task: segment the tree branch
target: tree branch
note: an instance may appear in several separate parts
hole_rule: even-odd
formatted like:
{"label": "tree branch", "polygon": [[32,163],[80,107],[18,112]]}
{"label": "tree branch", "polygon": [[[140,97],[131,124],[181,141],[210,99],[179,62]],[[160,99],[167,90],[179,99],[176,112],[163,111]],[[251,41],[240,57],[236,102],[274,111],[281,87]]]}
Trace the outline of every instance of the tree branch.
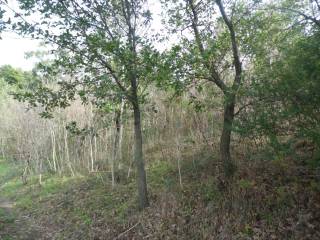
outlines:
{"label": "tree branch", "polygon": [[187,3],[191,10],[192,17],[191,22],[192,20],[192,27],[195,35],[195,39],[201,55],[204,61],[204,65],[209,69],[211,75],[209,79],[209,81],[214,82],[225,94],[227,91],[227,87],[223,81],[221,79],[218,73],[213,64],[209,64],[206,60],[205,52],[203,44],[201,40],[201,38],[198,27],[198,14],[196,10],[196,6],[194,6],[194,4],[193,0],[188,0],[188,3]]}
{"label": "tree branch", "polygon": [[[281,8],[274,8],[274,9],[282,11],[282,10],[292,12],[297,14],[301,16],[307,20],[310,20],[311,21],[319,27],[320,27],[320,20],[319,20],[314,17],[307,15],[304,13],[298,10],[293,9],[284,7],[279,7]],[[320,11],[320,8],[319,9]]]}
{"label": "tree branch", "polygon": [[231,40],[233,57],[234,61],[235,71],[235,80],[232,87],[234,89],[233,90],[237,91],[241,83],[242,67],[242,65],[240,59],[238,47],[234,27],[232,22],[228,17],[226,13],[223,5],[221,0],[216,0],[216,2],[218,6],[223,19],[229,31]]}

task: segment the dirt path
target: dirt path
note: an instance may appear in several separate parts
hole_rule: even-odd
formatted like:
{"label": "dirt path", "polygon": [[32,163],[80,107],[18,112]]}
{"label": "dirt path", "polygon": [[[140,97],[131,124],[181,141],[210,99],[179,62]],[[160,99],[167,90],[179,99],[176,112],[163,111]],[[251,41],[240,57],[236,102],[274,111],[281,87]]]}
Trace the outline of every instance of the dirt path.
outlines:
{"label": "dirt path", "polygon": [[14,204],[8,201],[4,200],[3,201],[0,197],[0,208],[6,210],[10,210],[12,209]]}
{"label": "dirt path", "polygon": [[41,235],[41,230],[35,223],[32,218],[33,217],[23,215],[18,213],[14,207],[14,203],[11,202],[5,199],[0,198],[0,240],[36,240],[45,239]]}

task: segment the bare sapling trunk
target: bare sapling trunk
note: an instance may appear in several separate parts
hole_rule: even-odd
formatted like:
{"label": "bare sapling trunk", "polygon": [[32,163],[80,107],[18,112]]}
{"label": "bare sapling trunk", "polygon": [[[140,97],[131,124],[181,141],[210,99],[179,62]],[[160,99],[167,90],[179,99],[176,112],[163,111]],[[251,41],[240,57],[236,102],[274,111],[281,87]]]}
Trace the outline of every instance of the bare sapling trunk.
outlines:
{"label": "bare sapling trunk", "polygon": [[[92,131],[89,137],[89,141],[90,157],[90,165],[89,169],[90,172],[94,172],[94,162],[95,162],[94,158],[94,154],[93,145],[92,141],[94,137],[94,133],[93,135]],[[90,102],[90,116],[88,120],[88,126],[94,127],[92,126],[94,125],[93,123],[94,115],[93,110],[93,106]]]}
{"label": "bare sapling trunk", "polygon": [[115,112],[115,116],[114,120],[115,124],[113,148],[112,157],[111,167],[112,175],[112,187],[116,186],[115,185],[115,174],[116,176],[115,170],[115,166],[118,164],[119,158],[118,159],[119,153],[119,148],[120,134],[121,122],[120,124],[121,116],[121,109],[116,111]]}
{"label": "bare sapling trunk", "polygon": [[93,151],[92,136],[89,136],[89,140],[90,154],[90,161],[91,165],[90,163],[91,168],[90,171],[93,172],[94,172],[94,160]]}
{"label": "bare sapling trunk", "polygon": [[[112,149],[109,146],[109,138],[110,140],[109,134],[109,130],[107,127],[105,130],[105,152],[109,153],[111,151],[108,149]],[[111,175],[112,179],[111,182],[113,188],[114,185],[114,174],[112,162],[113,160],[111,155],[111,158],[109,154],[108,154],[107,158],[107,162],[111,169]]]}
{"label": "bare sapling trunk", "polygon": [[64,136],[65,152],[65,160],[67,164],[67,166],[68,166],[72,176],[73,176],[74,178],[75,174],[72,167],[70,160],[69,152],[68,141],[68,135],[66,127],[66,126],[63,122],[64,130]]}
{"label": "bare sapling trunk", "polygon": [[179,182],[181,190],[183,188],[182,181],[181,166],[181,150],[180,139],[177,138],[176,140],[177,152],[177,162],[178,166]]}
{"label": "bare sapling trunk", "polygon": [[55,140],[56,142],[55,138],[54,129],[52,128],[51,132],[52,148],[52,156],[53,166],[53,170],[56,174],[57,169],[56,158],[56,144]]}
{"label": "bare sapling trunk", "polygon": [[115,144],[117,140],[116,141],[117,135],[116,137],[117,131],[114,137],[115,139],[113,143],[114,143],[111,159],[111,173],[112,185],[112,189],[115,185],[115,166],[114,168],[116,159],[115,147],[116,148]]}
{"label": "bare sapling trunk", "polygon": [[97,146],[97,137],[98,136],[94,135],[94,161],[96,164],[97,160],[98,149]]}
{"label": "bare sapling trunk", "polygon": [[39,157],[38,153],[37,156],[39,159],[39,185],[42,185],[42,178],[43,164],[42,157]]}
{"label": "bare sapling trunk", "polygon": [[121,102],[120,114],[119,125],[120,130],[119,131],[119,135],[118,152],[118,160],[119,158],[118,165],[118,169],[122,168],[121,167],[121,162],[120,162],[122,158],[122,149],[123,133],[123,117],[125,109],[125,102],[123,99]]}

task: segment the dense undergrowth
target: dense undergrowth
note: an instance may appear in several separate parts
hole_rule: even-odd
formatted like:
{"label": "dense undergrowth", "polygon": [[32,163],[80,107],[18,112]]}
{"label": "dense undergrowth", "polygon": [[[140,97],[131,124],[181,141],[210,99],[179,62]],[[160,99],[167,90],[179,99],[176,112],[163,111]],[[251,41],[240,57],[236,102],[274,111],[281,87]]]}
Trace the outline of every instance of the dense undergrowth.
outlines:
{"label": "dense undergrowth", "polygon": [[[0,166],[0,175],[1,183],[0,192],[1,196],[14,202],[18,213],[17,218],[21,215],[27,215],[33,218],[41,228],[41,239],[318,239],[320,235],[318,227],[320,222],[320,197],[319,176],[316,170],[297,162],[290,158],[268,160],[258,160],[258,156],[250,156],[256,160],[247,160],[239,154],[235,157],[242,159],[236,175],[228,185],[219,175],[219,166],[214,166],[212,158],[204,151],[191,158],[184,158],[181,167],[181,183],[180,185],[177,166],[168,161],[155,162],[147,167],[151,206],[142,212],[137,211],[135,176],[121,178],[113,190],[107,173],[93,173],[89,176],[62,177],[50,176],[43,176],[43,182],[41,186],[36,176],[30,178],[27,184],[23,184],[14,165],[2,160]],[[11,218],[5,225],[16,224]],[[216,174],[210,174],[216,167]]]}

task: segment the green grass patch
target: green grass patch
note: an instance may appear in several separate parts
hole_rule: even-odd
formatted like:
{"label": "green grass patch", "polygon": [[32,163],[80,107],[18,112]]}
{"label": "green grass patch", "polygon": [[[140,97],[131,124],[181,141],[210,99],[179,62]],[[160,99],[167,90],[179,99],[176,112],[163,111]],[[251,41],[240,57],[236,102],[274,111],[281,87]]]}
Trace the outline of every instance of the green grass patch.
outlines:
{"label": "green grass patch", "polygon": [[178,180],[177,172],[174,168],[172,164],[166,161],[158,161],[160,162],[156,162],[150,166],[148,173],[148,183],[154,188],[161,188],[170,189],[175,185]]}
{"label": "green grass patch", "polygon": [[9,236],[5,236],[1,239],[6,240],[13,240],[13,238]]}
{"label": "green grass patch", "polygon": [[[5,210],[0,208],[0,223],[13,223],[15,219],[15,217],[11,214],[9,215]],[[1,230],[1,226],[0,228]]]}
{"label": "green grass patch", "polygon": [[4,183],[12,179],[17,177],[20,174],[19,169],[19,165],[15,165],[15,164],[5,160],[1,158],[0,159],[0,186]]}
{"label": "green grass patch", "polygon": [[60,177],[52,175],[48,175],[42,176],[42,182],[40,185],[38,176],[32,176],[28,178],[27,184],[23,184],[19,176],[21,171],[21,169],[19,173],[19,166],[15,165],[4,160],[0,158],[0,195],[8,199],[10,199],[16,202],[17,207],[24,209],[32,209],[37,207],[37,203],[43,200],[48,198],[53,195],[65,190],[68,185],[73,185],[70,183],[78,181],[81,176],[73,177]]}
{"label": "green grass patch", "polygon": [[9,164],[2,159],[0,159],[0,178],[3,178],[7,173],[9,169]]}

